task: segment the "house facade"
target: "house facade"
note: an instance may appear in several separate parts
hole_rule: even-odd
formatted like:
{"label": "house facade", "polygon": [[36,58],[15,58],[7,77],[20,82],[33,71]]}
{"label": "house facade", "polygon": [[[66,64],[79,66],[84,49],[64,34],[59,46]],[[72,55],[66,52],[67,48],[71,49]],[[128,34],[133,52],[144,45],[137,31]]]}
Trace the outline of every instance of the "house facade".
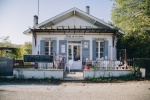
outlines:
{"label": "house facade", "polygon": [[[73,8],[56,16],[38,24],[38,17],[34,15],[34,24],[33,28],[29,28],[28,30],[24,31],[24,34],[29,35],[27,34],[32,34],[32,55],[51,55],[55,56],[55,55],[59,54],[65,57],[66,57],[66,61],[73,60],[73,62],[72,69],[76,69],[78,70],[82,69],[82,61],[83,59],[90,60],[116,60],[116,49],[117,37],[124,34],[121,30],[119,30],[105,22],[89,14],[89,8],[87,5],[86,12],[83,11],[77,8]],[[48,66],[43,64],[39,66]]]}

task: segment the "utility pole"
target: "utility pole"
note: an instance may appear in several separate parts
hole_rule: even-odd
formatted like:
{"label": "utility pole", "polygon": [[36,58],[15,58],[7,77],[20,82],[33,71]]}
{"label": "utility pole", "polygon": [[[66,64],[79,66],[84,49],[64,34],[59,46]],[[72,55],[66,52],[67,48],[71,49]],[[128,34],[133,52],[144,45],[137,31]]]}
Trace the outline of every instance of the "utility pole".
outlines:
{"label": "utility pole", "polygon": [[39,19],[39,0],[38,1],[38,14],[37,15]]}

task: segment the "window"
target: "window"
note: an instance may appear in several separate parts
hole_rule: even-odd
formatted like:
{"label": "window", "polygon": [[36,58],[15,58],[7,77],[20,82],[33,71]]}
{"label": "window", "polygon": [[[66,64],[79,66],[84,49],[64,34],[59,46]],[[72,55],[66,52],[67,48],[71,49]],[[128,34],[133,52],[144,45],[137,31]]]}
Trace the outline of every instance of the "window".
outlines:
{"label": "window", "polygon": [[68,60],[70,60],[79,61],[80,59],[80,49],[81,49],[79,44],[71,44],[73,45],[69,44],[68,47]]}
{"label": "window", "polygon": [[102,41],[96,41],[96,58],[99,59],[104,57],[104,42]]}
{"label": "window", "polygon": [[68,60],[72,60],[72,45],[68,45]]}
{"label": "window", "polygon": [[52,47],[53,43],[52,41],[45,41],[45,55],[53,55],[53,45]]}

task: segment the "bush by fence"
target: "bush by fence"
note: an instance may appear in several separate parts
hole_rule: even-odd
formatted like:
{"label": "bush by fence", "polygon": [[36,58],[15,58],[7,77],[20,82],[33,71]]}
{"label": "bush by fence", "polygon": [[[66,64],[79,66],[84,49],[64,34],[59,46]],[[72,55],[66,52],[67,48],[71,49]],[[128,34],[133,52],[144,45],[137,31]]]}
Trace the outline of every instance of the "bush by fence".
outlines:
{"label": "bush by fence", "polygon": [[133,67],[144,68],[146,69],[146,77],[150,77],[150,58],[134,58],[133,61]]}

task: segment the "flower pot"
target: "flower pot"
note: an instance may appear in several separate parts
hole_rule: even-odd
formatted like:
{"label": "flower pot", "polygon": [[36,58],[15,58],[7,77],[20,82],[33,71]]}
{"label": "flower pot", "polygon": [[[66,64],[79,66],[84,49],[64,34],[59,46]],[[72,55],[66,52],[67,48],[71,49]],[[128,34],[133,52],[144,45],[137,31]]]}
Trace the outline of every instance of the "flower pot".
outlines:
{"label": "flower pot", "polygon": [[85,65],[84,70],[90,70],[90,66],[86,66]]}

